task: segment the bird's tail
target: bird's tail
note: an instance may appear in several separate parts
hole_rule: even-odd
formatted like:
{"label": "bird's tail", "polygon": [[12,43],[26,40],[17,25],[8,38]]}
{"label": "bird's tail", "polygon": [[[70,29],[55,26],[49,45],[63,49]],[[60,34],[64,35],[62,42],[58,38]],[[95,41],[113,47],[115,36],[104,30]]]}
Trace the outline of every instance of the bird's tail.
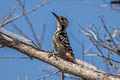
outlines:
{"label": "bird's tail", "polygon": [[66,60],[67,60],[76,64],[78,64],[74,57],[71,53],[66,53]]}

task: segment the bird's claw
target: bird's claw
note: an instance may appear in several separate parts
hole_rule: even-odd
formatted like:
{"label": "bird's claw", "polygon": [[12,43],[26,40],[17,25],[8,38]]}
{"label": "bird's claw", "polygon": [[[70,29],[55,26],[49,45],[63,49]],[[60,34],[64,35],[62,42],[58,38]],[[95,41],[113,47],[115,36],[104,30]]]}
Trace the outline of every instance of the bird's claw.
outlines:
{"label": "bird's claw", "polygon": [[58,56],[58,54],[56,53],[49,53],[48,56],[49,58],[53,56],[54,57],[56,58],[57,61],[59,59],[55,56]]}

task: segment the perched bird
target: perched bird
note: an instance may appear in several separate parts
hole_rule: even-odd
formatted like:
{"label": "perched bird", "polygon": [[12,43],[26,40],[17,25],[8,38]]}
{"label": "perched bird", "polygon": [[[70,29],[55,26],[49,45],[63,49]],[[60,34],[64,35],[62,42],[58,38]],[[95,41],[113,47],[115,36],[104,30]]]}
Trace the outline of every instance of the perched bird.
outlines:
{"label": "perched bird", "polygon": [[66,60],[77,64],[77,62],[75,60],[72,48],[71,48],[70,44],[66,30],[68,26],[68,21],[65,17],[56,15],[53,11],[52,13],[55,17],[57,22],[57,30],[54,35],[53,38],[53,43],[54,53],[58,55],[62,58]]}

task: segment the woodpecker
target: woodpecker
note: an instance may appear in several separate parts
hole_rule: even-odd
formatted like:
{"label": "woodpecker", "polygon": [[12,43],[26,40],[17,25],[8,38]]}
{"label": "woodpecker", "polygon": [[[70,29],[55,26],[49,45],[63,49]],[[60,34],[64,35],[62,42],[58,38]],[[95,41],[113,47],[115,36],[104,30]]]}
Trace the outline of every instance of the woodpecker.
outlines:
{"label": "woodpecker", "polygon": [[52,13],[56,19],[57,23],[57,27],[58,25],[57,30],[55,33],[53,37],[53,43],[54,53],[57,54],[62,58],[66,60],[74,63],[77,64],[77,63],[74,57],[73,51],[70,45],[70,44],[66,30],[68,26],[68,21],[65,17],[61,16],[59,16],[53,12]]}

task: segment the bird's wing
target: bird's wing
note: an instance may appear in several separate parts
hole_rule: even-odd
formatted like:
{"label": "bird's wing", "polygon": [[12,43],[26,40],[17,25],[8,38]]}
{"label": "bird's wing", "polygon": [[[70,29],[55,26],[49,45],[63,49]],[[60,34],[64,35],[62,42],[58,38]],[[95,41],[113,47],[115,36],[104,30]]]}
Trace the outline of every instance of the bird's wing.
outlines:
{"label": "bird's wing", "polygon": [[64,48],[65,52],[65,56],[66,54],[65,59],[67,60],[74,63],[77,63],[75,60],[72,48],[71,49],[70,43],[68,37],[67,32],[60,32],[56,33],[57,36],[56,37],[60,46],[61,44],[63,47],[61,48]]}
{"label": "bird's wing", "polygon": [[70,43],[68,37],[67,32],[59,32],[57,38],[60,42],[61,44],[62,45],[63,45],[66,50],[66,52],[70,52],[73,53],[73,51],[70,45]]}

